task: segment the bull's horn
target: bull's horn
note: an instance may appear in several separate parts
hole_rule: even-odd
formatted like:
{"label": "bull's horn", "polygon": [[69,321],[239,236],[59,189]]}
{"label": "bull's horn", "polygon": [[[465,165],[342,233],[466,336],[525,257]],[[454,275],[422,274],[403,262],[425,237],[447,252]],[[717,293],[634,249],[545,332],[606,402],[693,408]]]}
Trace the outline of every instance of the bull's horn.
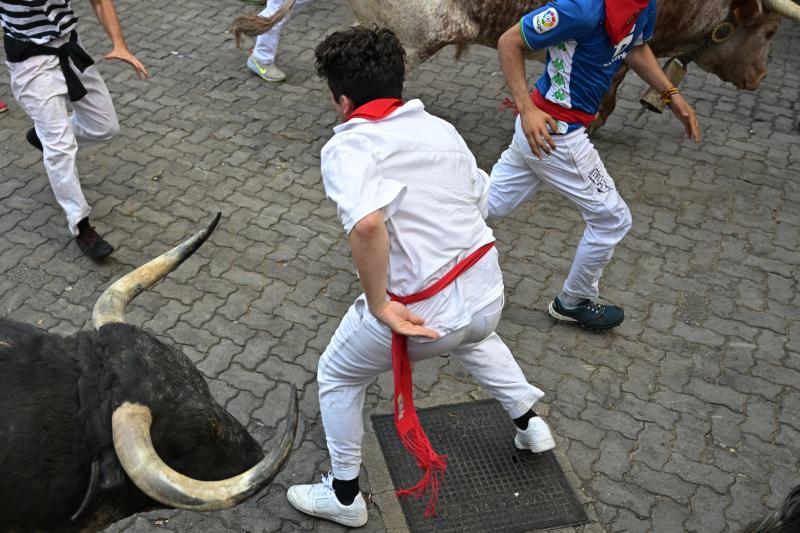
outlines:
{"label": "bull's horn", "polygon": [[786,17],[796,22],[800,22],[800,5],[791,0],[764,0],[765,6],[771,11]]}
{"label": "bull's horn", "polygon": [[243,35],[255,37],[268,31],[288,14],[293,9],[296,0],[284,0],[283,4],[275,13],[268,17],[264,17],[259,15],[249,15],[236,17],[230,29],[234,36],[237,48],[241,48],[241,39]]}
{"label": "bull's horn", "polygon": [[159,281],[193,254],[205,241],[214,230],[222,214],[218,213],[207,227],[176,247],[136,269],[118,280],[107,289],[98,299],[93,310],[93,324],[96,330],[107,323],[125,323],[124,314],[127,304],[144,291]]}
{"label": "bull's horn", "polygon": [[193,479],[177,472],[164,463],[155,450],[150,436],[151,414],[149,408],[140,404],[124,403],[114,411],[112,418],[113,441],[118,459],[126,473],[136,486],[154,500],[171,507],[197,511],[209,511],[225,509],[233,506],[255,493],[272,480],[288,457],[293,445],[297,423],[297,393],[294,384],[291,389],[286,419],[286,428],[279,444],[270,454],[254,466],[240,475],[219,481],[202,481]]}

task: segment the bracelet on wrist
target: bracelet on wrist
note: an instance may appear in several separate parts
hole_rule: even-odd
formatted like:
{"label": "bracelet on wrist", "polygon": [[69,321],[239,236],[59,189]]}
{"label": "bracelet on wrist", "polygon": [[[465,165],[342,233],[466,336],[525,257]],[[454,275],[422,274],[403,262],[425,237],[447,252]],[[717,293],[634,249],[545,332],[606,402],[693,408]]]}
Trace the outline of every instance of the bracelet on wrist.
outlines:
{"label": "bracelet on wrist", "polygon": [[671,102],[673,96],[680,93],[679,89],[673,86],[661,92],[660,97],[663,105],[668,106]]}

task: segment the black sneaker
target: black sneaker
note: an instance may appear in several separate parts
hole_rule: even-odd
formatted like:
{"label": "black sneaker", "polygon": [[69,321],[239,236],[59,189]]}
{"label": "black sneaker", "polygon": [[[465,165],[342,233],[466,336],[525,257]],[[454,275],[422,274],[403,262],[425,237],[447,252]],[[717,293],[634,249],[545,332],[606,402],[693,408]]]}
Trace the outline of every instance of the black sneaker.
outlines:
{"label": "black sneaker", "polygon": [[30,128],[26,134],[26,140],[34,147],[41,152],[43,152],[43,146],[36,133],[35,128]]}
{"label": "black sneaker", "polygon": [[557,296],[549,306],[549,312],[551,316],[561,321],[574,322],[587,328],[598,330],[606,330],[617,326],[623,322],[624,318],[624,312],[622,308],[612,305],[606,305],[598,303],[588,299],[581,300],[575,307],[564,307]]}
{"label": "black sneaker", "polygon": [[114,249],[110,244],[97,234],[94,227],[88,224],[88,219],[84,219],[78,224],[79,234],[76,238],[77,243],[82,252],[92,259],[98,261],[106,257],[112,253]]}

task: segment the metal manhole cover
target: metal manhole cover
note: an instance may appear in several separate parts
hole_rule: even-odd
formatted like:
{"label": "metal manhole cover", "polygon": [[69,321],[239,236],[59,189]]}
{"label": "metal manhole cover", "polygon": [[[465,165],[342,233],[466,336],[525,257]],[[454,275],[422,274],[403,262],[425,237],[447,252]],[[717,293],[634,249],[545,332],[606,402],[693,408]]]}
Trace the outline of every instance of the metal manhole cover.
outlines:
{"label": "metal manhole cover", "polygon": [[[513,443],[516,427],[495,399],[418,410],[419,418],[435,450],[448,456],[448,466],[444,481],[440,488],[436,518],[423,517],[428,498],[401,497],[400,502],[410,529],[413,533],[500,532],[509,533],[530,531],[536,529],[579,525],[589,520],[552,452],[538,454],[516,450]],[[392,478],[395,488],[413,486],[422,475],[413,458],[403,447],[398,438],[391,415],[372,415],[372,421]]]}

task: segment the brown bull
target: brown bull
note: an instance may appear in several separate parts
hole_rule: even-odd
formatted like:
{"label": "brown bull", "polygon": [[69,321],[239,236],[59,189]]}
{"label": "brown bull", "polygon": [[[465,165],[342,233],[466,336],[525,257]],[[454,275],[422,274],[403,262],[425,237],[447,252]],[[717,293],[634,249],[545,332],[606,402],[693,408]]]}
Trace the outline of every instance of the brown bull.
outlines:
{"label": "brown bull", "polygon": [[[769,40],[776,32],[782,16],[800,22],[800,5],[790,0],[658,0],[658,15],[655,33],[650,45],[659,57],[679,56],[694,61],[702,68],[741,89],[756,90],[766,73]],[[455,45],[457,58],[470,43],[496,47],[500,34],[519,21],[524,14],[545,4],[547,0],[406,0],[401,2],[392,0],[347,0],[360,23],[390,28],[397,34],[406,49],[410,66],[426,60],[447,45]],[[263,19],[260,25],[255,17],[240,17],[234,27],[234,34],[256,35],[265,31],[275,22],[271,19]],[[623,65],[601,106],[599,124],[603,123],[614,108],[617,89],[628,69]],[[286,12],[293,6],[293,0],[286,0]]]}
{"label": "brown bull", "polygon": [[[657,56],[690,56],[701,68],[742,89],[756,90],[766,73],[769,40],[776,32],[782,15],[800,23],[800,6],[790,0],[657,0],[658,15],[655,33],[650,45]],[[415,0],[404,2],[395,2],[384,0],[347,0],[360,23],[390,27],[396,32],[406,48],[412,63],[425,61],[446,45],[456,45],[458,56],[470,43],[495,47],[500,35],[519,20],[524,14],[545,4],[545,0]],[[614,109],[617,89],[628,69],[623,65],[601,107],[598,125],[603,123]],[[711,35],[724,42],[715,43]]]}

